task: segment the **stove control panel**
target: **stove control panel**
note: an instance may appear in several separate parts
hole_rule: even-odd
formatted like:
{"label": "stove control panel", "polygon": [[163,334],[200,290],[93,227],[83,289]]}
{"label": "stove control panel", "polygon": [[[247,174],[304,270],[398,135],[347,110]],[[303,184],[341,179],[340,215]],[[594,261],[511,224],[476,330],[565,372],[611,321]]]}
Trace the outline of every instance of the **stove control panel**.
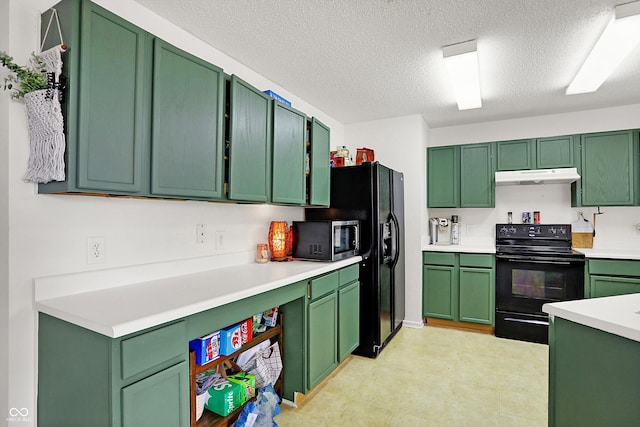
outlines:
{"label": "stove control panel", "polygon": [[496,238],[499,239],[511,238],[544,239],[559,239],[563,240],[571,238],[571,225],[567,224],[496,224]]}

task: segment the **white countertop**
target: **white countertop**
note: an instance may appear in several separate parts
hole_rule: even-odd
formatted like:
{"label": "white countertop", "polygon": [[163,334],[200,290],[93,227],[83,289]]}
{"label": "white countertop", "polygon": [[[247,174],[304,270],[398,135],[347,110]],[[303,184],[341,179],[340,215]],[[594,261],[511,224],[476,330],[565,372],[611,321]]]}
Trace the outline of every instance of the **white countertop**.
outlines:
{"label": "white countertop", "polygon": [[440,245],[422,244],[422,251],[441,252],[470,253],[482,253],[493,254],[496,252],[494,244],[476,243],[464,243],[457,245]]}
{"label": "white countertop", "polygon": [[39,311],[113,338],[117,338],[138,331],[262,293],[360,262],[362,257],[358,256],[335,262],[318,262],[304,261],[256,263],[217,268],[212,270],[134,283],[120,286],[40,299],[35,300],[35,308]]}
{"label": "white countertop", "polygon": [[640,342],[640,293],[634,294],[586,299],[543,304],[543,311],[552,316],[558,317],[636,341]]}
{"label": "white countertop", "polygon": [[575,248],[573,249],[579,252],[585,254],[585,257],[590,258],[624,259],[631,260],[640,260],[640,248],[624,249],[598,249]]}

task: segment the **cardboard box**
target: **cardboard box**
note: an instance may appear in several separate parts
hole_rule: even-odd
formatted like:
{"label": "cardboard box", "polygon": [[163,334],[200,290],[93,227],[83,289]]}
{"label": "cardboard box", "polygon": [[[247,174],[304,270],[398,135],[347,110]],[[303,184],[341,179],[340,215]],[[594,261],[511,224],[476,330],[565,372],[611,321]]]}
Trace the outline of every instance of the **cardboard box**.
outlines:
{"label": "cardboard box", "polygon": [[291,106],[291,102],[274,92],[270,90],[266,90],[262,92],[269,96],[284,104],[288,106]]}
{"label": "cardboard box", "polygon": [[263,318],[264,320],[264,324],[268,327],[272,327],[276,326],[277,322],[278,307],[274,307],[274,308],[264,312]]}
{"label": "cardboard box", "polygon": [[196,362],[199,365],[204,365],[213,360],[219,358],[220,354],[220,330],[200,338],[195,339],[189,342],[189,349],[195,352]]}
{"label": "cardboard box", "polygon": [[240,384],[228,380],[224,380],[217,383],[208,390],[209,397],[205,404],[205,408],[221,416],[225,416],[231,413],[240,407],[244,403],[241,399],[244,392]]}
{"label": "cardboard box", "polygon": [[253,335],[256,335],[262,322],[263,313],[261,312],[254,315],[252,321],[252,329]]}
{"label": "cardboard box", "polygon": [[242,340],[240,328],[240,325],[238,324],[220,330],[220,353],[223,355],[230,355],[241,348],[242,344]]}
{"label": "cardboard box", "polygon": [[234,375],[228,376],[228,381],[239,384],[241,388],[241,400],[243,404],[255,396],[256,390],[256,381],[255,376],[246,372],[242,372]]}
{"label": "cardboard box", "polygon": [[253,318],[250,318],[240,323],[241,340],[242,344],[243,345],[251,341],[253,337]]}

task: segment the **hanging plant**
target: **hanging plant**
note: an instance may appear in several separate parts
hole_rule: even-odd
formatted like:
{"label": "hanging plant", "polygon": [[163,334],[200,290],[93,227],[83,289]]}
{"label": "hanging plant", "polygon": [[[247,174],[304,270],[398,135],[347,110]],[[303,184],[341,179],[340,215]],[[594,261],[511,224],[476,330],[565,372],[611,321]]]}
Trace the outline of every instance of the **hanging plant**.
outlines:
{"label": "hanging plant", "polygon": [[23,98],[28,93],[40,90],[47,89],[48,85],[48,80],[45,67],[40,57],[32,52],[32,67],[21,66],[13,62],[13,58],[3,51],[0,54],[0,61],[4,67],[16,74],[5,77],[5,90],[12,90],[11,97],[15,99]]}

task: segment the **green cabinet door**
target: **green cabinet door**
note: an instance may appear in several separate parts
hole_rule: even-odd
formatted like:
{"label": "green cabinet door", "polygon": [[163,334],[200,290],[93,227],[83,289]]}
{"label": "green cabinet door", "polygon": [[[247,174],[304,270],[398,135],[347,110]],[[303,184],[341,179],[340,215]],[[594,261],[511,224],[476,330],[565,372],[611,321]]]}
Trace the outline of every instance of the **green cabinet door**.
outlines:
{"label": "green cabinet door", "polygon": [[536,163],[535,167],[541,169],[571,167],[575,167],[574,156],[574,136],[562,136],[560,137],[540,138],[535,140],[536,154]]}
{"label": "green cabinet door", "polygon": [[433,147],[427,149],[427,206],[432,208],[441,207],[459,207],[459,155],[460,151],[458,146],[447,146],[445,147]]}
{"label": "green cabinet door", "polygon": [[190,427],[189,367],[187,362],[180,363],[122,389],[121,393],[122,403],[122,427]]}
{"label": "green cabinet door", "polygon": [[477,144],[465,145],[460,147],[460,208],[482,208],[495,206],[495,186],[494,182],[495,178],[495,170],[493,152],[493,144],[490,143],[486,144]]}
{"label": "green cabinet door", "polygon": [[338,362],[342,361],[353,351],[359,346],[360,320],[360,282],[355,282],[343,287],[338,290],[338,348]]}
{"label": "green cabinet door", "polygon": [[335,291],[308,304],[308,379],[307,383],[310,390],[316,385],[337,366],[337,293]]}
{"label": "green cabinet door", "polygon": [[423,265],[423,316],[456,321],[458,317],[458,287],[457,268],[452,266]]}
{"label": "green cabinet door", "polygon": [[151,192],[156,195],[212,199],[223,197],[223,107],[224,75],[221,69],[182,51],[157,38],[154,45],[152,149]]}
{"label": "green cabinet door", "polygon": [[592,298],[627,294],[636,293],[640,293],[640,278],[622,277],[598,276],[592,276],[590,278],[590,290]]}
{"label": "green cabinet door", "polygon": [[315,206],[329,206],[330,202],[330,166],[329,162],[330,150],[330,129],[316,118],[312,118],[311,123],[310,141],[309,176],[309,204]]}
{"label": "green cabinet door", "polygon": [[492,325],[494,317],[494,309],[495,287],[494,274],[492,269],[460,267],[459,272],[459,321]]}
{"label": "green cabinet door", "polygon": [[305,201],[305,166],[306,160],[305,139],[306,115],[277,101],[273,101],[273,133],[272,188],[272,202],[277,203],[303,205]]}
{"label": "green cabinet door", "polygon": [[528,138],[524,140],[502,141],[496,143],[497,157],[497,170],[501,171],[520,170],[535,169],[535,157],[534,142]]}
{"label": "green cabinet door", "polygon": [[[83,2],[81,8],[79,43],[71,50],[79,50],[79,63],[70,63],[71,69],[68,85],[78,85],[77,97],[77,108],[69,106],[67,129],[77,126],[77,132],[70,132],[67,143],[71,150],[77,150],[77,165],[68,164],[67,179],[77,183],[77,188],[88,191],[136,194],[146,190],[143,180],[143,159],[148,149],[147,115],[149,100],[151,41],[149,34],[90,2]],[[70,154],[68,158],[71,162],[74,155]],[[76,102],[73,97],[69,102]]]}
{"label": "green cabinet door", "polygon": [[581,178],[578,182],[581,190],[580,194],[581,198],[577,204],[584,206],[623,206],[634,205],[637,200],[638,162],[638,131],[623,131],[589,134],[581,136]]}
{"label": "green cabinet door", "polygon": [[230,81],[229,153],[229,172],[228,197],[233,200],[259,202],[269,202],[271,195],[271,153],[272,99],[233,74]]}

